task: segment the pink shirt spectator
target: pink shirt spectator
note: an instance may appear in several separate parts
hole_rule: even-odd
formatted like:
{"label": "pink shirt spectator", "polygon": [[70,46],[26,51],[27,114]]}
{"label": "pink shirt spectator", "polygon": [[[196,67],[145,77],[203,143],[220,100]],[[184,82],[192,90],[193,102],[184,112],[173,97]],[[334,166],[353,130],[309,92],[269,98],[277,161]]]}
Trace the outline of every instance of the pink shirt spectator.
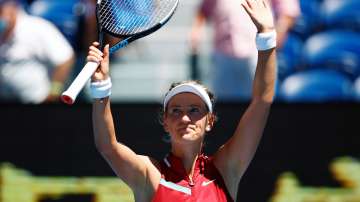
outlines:
{"label": "pink shirt spectator", "polygon": [[[239,0],[203,0],[200,6],[200,10],[207,20],[213,23],[214,29],[214,49],[227,55],[241,58],[253,56],[257,53],[257,51],[254,43],[249,43],[250,41],[254,41],[257,30],[244,9],[239,12],[240,2]],[[271,0],[275,16],[287,15],[293,17],[299,16],[300,12],[298,0]]]}
{"label": "pink shirt spectator", "polygon": [[280,15],[284,15],[294,17],[296,17],[300,15],[300,8],[298,0],[271,0],[271,3],[273,7],[274,12],[276,17]]}

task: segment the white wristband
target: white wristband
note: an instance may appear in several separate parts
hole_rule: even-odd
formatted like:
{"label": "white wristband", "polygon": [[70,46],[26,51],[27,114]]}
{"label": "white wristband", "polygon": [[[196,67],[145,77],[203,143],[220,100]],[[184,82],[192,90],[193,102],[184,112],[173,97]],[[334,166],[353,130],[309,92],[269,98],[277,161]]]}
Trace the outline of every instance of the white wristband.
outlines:
{"label": "white wristband", "polygon": [[261,33],[257,33],[256,38],[256,45],[257,49],[261,51],[266,50],[268,50],[276,47],[276,32],[275,30],[271,32]]}
{"label": "white wristband", "polygon": [[103,98],[107,97],[111,95],[111,91],[112,83],[110,77],[109,77],[105,80],[93,82],[90,83],[90,93],[92,98],[96,99]]}

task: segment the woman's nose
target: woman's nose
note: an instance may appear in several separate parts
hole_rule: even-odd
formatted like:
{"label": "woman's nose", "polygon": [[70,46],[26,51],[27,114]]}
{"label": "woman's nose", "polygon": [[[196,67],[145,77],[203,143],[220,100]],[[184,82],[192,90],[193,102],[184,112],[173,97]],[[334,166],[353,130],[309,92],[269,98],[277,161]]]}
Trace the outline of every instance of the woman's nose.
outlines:
{"label": "woman's nose", "polygon": [[183,113],[181,121],[182,120],[184,122],[190,122],[191,120],[188,114],[187,113]]}

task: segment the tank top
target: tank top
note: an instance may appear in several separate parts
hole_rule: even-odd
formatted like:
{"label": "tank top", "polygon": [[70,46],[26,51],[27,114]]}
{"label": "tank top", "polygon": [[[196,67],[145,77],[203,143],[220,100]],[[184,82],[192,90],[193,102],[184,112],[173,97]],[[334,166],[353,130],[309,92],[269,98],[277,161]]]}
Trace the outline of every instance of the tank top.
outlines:
{"label": "tank top", "polygon": [[212,159],[204,155],[199,155],[196,162],[193,176],[191,180],[187,175],[181,159],[169,153],[160,164],[161,174],[162,174],[160,182],[156,192],[151,202],[232,202],[233,200],[228,192],[223,179],[219,172],[214,165]]}

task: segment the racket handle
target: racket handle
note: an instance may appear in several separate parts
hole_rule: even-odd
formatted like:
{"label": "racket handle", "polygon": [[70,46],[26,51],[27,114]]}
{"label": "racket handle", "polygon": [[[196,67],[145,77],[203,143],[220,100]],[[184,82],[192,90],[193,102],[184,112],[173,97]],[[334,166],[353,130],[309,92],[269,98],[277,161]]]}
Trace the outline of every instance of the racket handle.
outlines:
{"label": "racket handle", "polygon": [[100,63],[92,62],[87,62],[87,63],[80,72],[71,84],[66,91],[63,92],[61,96],[61,100],[65,103],[70,105],[74,103],[76,98],[82,89],[85,85],[88,80],[96,70],[99,64]]}

